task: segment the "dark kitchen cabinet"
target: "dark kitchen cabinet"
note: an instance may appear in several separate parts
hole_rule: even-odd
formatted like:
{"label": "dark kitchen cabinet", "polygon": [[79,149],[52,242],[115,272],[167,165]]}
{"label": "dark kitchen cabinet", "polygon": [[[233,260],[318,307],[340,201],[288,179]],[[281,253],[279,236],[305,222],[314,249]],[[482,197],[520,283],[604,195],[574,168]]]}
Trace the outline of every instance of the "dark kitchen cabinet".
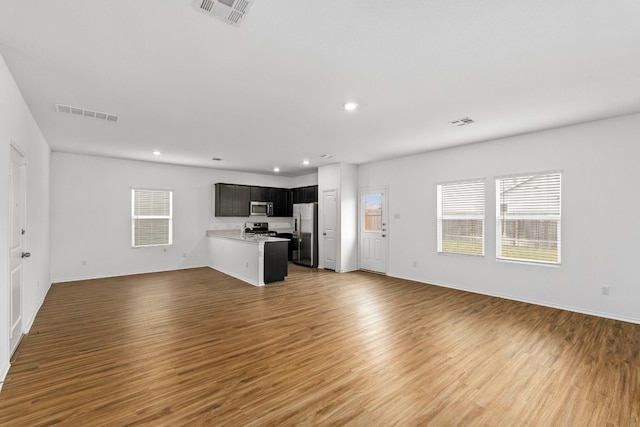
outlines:
{"label": "dark kitchen cabinet", "polygon": [[247,217],[250,216],[250,188],[243,186],[237,186],[234,190],[233,209],[233,216]]}
{"label": "dark kitchen cabinet", "polygon": [[305,187],[293,188],[293,203],[312,203],[318,201],[318,186],[309,186]]}
{"label": "dark kitchen cabinet", "polygon": [[290,198],[289,196],[290,190],[282,188],[270,188],[270,196],[269,201],[273,202],[274,206],[273,216],[278,217],[287,217],[292,215],[289,202]]}
{"label": "dark kitchen cabinet", "polygon": [[250,201],[273,202],[273,216],[278,217],[287,217],[292,215],[290,205],[290,190],[283,188],[264,187],[252,186],[250,189]]}
{"label": "dark kitchen cabinet", "polygon": [[318,202],[318,186],[310,186],[308,187],[304,187],[304,202],[302,203],[309,203]]}
{"label": "dark kitchen cabinet", "polygon": [[296,245],[293,238],[293,234],[291,233],[278,233],[277,232],[276,237],[281,238],[288,239],[287,257],[288,261],[293,261],[293,252],[295,248]]}
{"label": "dark kitchen cabinet", "polygon": [[225,184],[215,184],[215,217],[224,216],[233,216],[233,208],[234,186]]}
{"label": "dark kitchen cabinet", "polygon": [[264,246],[264,280],[265,284],[271,283],[279,281],[283,281],[288,274],[288,242],[284,241],[279,242],[266,242]]}
{"label": "dark kitchen cabinet", "polygon": [[293,190],[292,188],[293,196],[293,202],[294,204],[298,203],[302,203],[302,200],[304,196],[303,193],[303,189],[301,188],[294,188]]}
{"label": "dark kitchen cabinet", "polygon": [[231,216],[248,217],[250,213],[250,187],[240,185],[224,184],[215,184],[215,216],[218,217]]}
{"label": "dark kitchen cabinet", "polygon": [[250,189],[250,200],[253,201],[269,202],[273,202],[270,193],[271,188],[265,187],[261,187],[251,186]]}
{"label": "dark kitchen cabinet", "polygon": [[291,217],[293,213],[293,203],[310,203],[318,201],[318,186],[308,186],[291,189],[241,185],[219,183],[215,185],[215,203],[214,212],[216,217],[250,217],[250,201],[273,202],[273,217]]}

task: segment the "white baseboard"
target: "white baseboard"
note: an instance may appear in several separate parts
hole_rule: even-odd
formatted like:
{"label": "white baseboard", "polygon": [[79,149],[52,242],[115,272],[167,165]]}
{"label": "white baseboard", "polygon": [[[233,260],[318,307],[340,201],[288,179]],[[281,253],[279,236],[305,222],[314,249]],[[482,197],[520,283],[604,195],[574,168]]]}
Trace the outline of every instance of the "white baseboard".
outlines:
{"label": "white baseboard", "polygon": [[144,274],[149,274],[166,272],[208,267],[207,263],[202,265],[180,267],[167,269],[157,270],[146,270],[135,272],[128,272],[103,274],[99,274],[91,275],[80,277],[56,277],[52,279],[52,284],[80,281],[99,279],[121,277]]}
{"label": "white baseboard", "polygon": [[419,283],[463,291],[483,295],[510,300],[531,304],[583,314],[631,323],[640,324],[640,318],[637,318],[622,316],[615,314],[602,312],[576,307],[557,304],[545,301],[541,301],[519,298],[508,295],[503,295],[495,293],[491,293],[474,289],[457,286],[447,285],[432,283],[422,282],[415,279],[398,276],[390,276],[388,277],[394,277]]}
{"label": "white baseboard", "polygon": [[7,363],[6,366],[2,366],[2,368],[0,371],[0,392],[2,389],[2,387],[4,383],[6,376],[8,373],[10,366],[11,366],[10,363]]}
{"label": "white baseboard", "polygon": [[251,285],[259,287],[261,286],[265,286],[264,284],[260,284],[256,281],[252,280],[252,278],[245,277],[235,273],[236,272],[229,271],[220,267],[220,266],[213,267],[211,266],[207,266],[212,269],[220,272],[227,275],[235,278]]}
{"label": "white baseboard", "polygon": [[29,320],[27,325],[24,325],[24,334],[28,334],[34,322],[37,315],[43,304],[50,289],[52,284],[50,283],[47,289],[43,294],[34,311],[32,316]]}

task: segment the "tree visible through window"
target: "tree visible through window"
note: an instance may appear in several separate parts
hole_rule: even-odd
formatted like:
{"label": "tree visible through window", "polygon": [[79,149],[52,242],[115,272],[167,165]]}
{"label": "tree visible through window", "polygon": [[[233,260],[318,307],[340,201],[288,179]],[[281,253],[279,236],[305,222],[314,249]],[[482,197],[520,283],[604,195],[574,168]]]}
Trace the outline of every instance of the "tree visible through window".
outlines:
{"label": "tree visible through window", "polygon": [[172,244],[172,191],[164,190],[132,189],[132,246],[136,247],[166,245]]}
{"label": "tree visible through window", "polygon": [[484,217],[485,213],[484,188],[484,181],[466,181],[437,185],[438,252],[471,255],[484,255]]}
{"label": "tree visible through window", "polygon": [[561,173],[549,173],[504,177],[496,179],[497,247],[497,257],[503,259],[530,261],[549,263],[560,263],[561,197]]}

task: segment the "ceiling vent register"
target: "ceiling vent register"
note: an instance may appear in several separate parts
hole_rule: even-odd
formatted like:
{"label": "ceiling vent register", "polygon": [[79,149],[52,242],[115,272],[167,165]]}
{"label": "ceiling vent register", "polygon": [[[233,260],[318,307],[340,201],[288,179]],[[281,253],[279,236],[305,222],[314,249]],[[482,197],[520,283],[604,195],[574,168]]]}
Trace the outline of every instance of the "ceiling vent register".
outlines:
{"label": "ceiling vent register", "polygon": [[466,126],[474,123],[476,122],[472,119],[468,117],[464,117],[453,121],[448,122],[452,125],[460,127],[461,126]]}
{"label": "ceiling vent register", "polygon": [[237,26],[244,17],[253,3],[253,0],[196,0],[196,5],[200,11],[206,14],[217,18],[230,24]]}
{"label": "ceiling vent register", "polygon": [[92,118],[116,123],[119,119],[119,116],[112,114],[84,109],[82,108],[59,104],[55,104],[56,111],[62,113]]}

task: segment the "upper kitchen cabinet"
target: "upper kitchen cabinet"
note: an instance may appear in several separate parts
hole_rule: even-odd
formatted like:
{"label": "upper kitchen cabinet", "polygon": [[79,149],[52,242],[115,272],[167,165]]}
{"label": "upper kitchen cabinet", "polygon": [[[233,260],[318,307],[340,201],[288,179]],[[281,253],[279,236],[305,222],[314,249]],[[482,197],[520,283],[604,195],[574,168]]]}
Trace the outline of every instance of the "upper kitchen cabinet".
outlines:
{"label": "upper kitchen cabinet", "polygon": [[247,186],[227,184],[215,184],[215,216],[219,217],[230,216],[248,217],[250,214],[250,207],[251,189]]}
{"label": "upper kitchen cabinet", "polygon": [[251,186],[251,201],[272,202],[273,204],[273,212],[272,216],[279,217],[286,217],[292,215],[290,206],[291,202],[290,190],[283,188],[263,187]]}
{"label": "upper kitchen cabinet", "polygon": [[293,188],[293,203],[307,203],[318,202],[318,186],[309,186],[305,187]]}
{"label": "upper kitchen cabinet", "polygon": [[293,203],[309,203],[318,201],[318,186],[312,186],[302,187],[293,189],[253,186],[217,183],[215,186],[215,199],[214,213],[216,217],[246,217],[250,216],[250,202],[273,202],[273,217],[292,217]]}
{"label": "upper kitchen cabinet", "polygon": [[304,202],[307,203],[318,202],[318,187],[319,186],[316,185],[312,186],[304,187]]}
{"label": "upper kitchen cabinet", "polygon": [[268,187],[263,187],[251,186],[250,189],[250,201],[272,202],[274,201],[271,197],[270,190],[273,190]]}
{"label": "upper kitchen cabinet", "polygon": [[273,216],[278,217],[288,217],[292,215],[290,190],[282,188],[270,188],[269,191],[270,195],[268,201],[273,202],[274,206]]}

